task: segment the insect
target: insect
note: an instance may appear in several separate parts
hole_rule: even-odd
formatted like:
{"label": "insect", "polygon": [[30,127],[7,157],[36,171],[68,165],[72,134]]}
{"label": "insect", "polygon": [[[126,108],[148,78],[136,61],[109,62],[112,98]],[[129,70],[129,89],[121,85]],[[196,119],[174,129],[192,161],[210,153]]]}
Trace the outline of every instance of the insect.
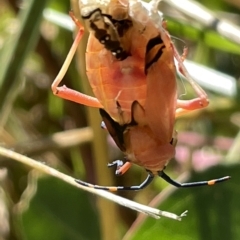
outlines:
{"label": "insect", "polygon": [[[128,0],[106,0],[105,2],[96,0],[88,3],[80,1],[81,14],[90,31],[86,54],[87,75],[96,98],[84,94],[66,87],[58,87],[70,63],[84,32],[84,28],[71,12],[70,15],[79,29],[77,35],[63,66],[52,85],[53,93],[58,96],[88,106],[100,108],[105,127],[126,156],[126,162],[118,160],[111,163],[108,167],[117,166],[116,174],[120,175],[126,172],[133,163],[144,167],[148,173],[146,180],[138,186],[124,187],[108,187],[93,185],[79,180],[75,180],[80,184],[90,187],[112,191],[123,190],[138,190],[147,186],[153,179],[156,174],[177,187],[188,187],[204,185],[212,185],[229,179],[228,176],[214,180],[190,183],[177,183],[164,173],[164,169],[170,159],[174,157],[177,138],[174,128],[175,118],[192,110],[202,108],[208,105],[207,95],[201,87],[191,79],[183,63],[186,54],[180,57],[159,17],[160,24],[157,25],[154,19],[154,10],[150,15],[148,10],[144,8],[140,1]],[[178,63],[180,72],[184,75],[195,91],[198,97],[191,100],[177,100],[176,71],[174,57]]]}

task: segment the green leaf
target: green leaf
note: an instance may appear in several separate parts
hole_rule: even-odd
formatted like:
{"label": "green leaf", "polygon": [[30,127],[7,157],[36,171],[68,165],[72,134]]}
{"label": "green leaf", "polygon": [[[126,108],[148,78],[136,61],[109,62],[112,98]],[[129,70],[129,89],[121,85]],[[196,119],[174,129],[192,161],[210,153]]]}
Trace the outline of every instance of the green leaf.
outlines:
{"label": "green leaf", "polygon": [[54,240],[64,240],[68,239],[75,240],[84,239],[88,240],[93,239],[100,239],[99,221],[96,212],[93,211],[94,206],[92,205],[88,195],[82,191],[71,186],[57,179],[46,177],[48,178],[40,178],[38,181],[37,191],[35,195],[30,201],[29,208],[22,214],[20,222],[24,237],[24,239],[35,240],[49,239]]}
{"label": "green leaf", "polygon": [[1,69],[0,74],[0,110],[4,103],[4,100],[9,90],[13,87],[16,82],[21,81],[21,77],[19,80],[19,72],[22,67],[27,56],[34,47],[39,37],[39,27],[42,17],[42,12],[47,2],[46,0],[36,1],[30,0],[26,2],[26,6],[19,14],[18,20],[20,24],[19,30],[16,34],[12,35],[8,42],[5,43],[3,50],[0,54]]}
{"label": "green leaf", "polygon": [[189,40],[195,41],[195,42],[199,43],[199,41],[203,41],[206,45],[207,46],[217,50],[224,51],[229,53],[240,54],[240,47],[239,45],[235,43],[230,41],[217,33],[211,30],[199,27],[200,26],[195,26],[195,24],[190,24],[185,22],[177,21],[173,19],[172,19],[168,21],[168,29],[171,33],[173,36],[173,41],[175,37],[175,33],[180,39],[182,38],[186,38]]}

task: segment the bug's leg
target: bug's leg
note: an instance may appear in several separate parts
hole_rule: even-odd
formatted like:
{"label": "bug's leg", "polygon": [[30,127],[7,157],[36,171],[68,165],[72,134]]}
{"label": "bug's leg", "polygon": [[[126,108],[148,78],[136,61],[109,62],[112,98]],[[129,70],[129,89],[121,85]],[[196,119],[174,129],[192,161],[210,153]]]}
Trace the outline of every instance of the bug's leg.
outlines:
{"label": "bug's leg", "polygon": [[71,62],[84,33],[84,28],[78,20],[74,15],[73,12],[69,12],[70,15],[73,20],[78,28],[78,31],[72,46],[64,62],[64,63],[55,79],[54,80],[51,87],[54,94],[62,98],[92,107],[96,107],[98,108],[102,107],[102,106],[99,101],[95,98],[84,94],[69,88],[65,86],[60,87],[58,86],[62,80]]}
{"label": "bug's leg", "polygon": [[[186,78],[191,85],[198,96],[198,97],[193,99],[187,100],[177,100],[176,112],[175,116],[177,117],[184,114],[189,112],[193,110],[200,109],[208,106],[209,102],[208,97],[206,93],[196,82],[191,79],[190,75],[186,72]],[[181,63],[184,68],[185,68],[183,64]]]}
{"label": "bug's leg", "polygon": [[188,52],[188,48],[186,47],[184,47],[182,55],[180,56],[181,62],[184,62],[185,58],[186,59]]}
{"label": "bug's leg", "polygon": [[106,125],[104,121],[102,121],[100,126],[101,126],[102,129],[107,130],[107,129]]}
{"label": "bug's leg", "polygon": [[137,191],[142,189],[148,186],[152,181],[154,177],[154,175],[150,172],[149,172],[147,177],[144,182],[137,186],[131,186],[127,187],[123,186],[103,186],[95,185],[76,179],[75,180],[76,182],[83,186],[92,188],[97,189],[109,191],[113,192],[117,191],[128,190]]}
{"label": "bug's leg", "polygon": [[116,170],[115,175],[120,176],[124,174],[131,166],[132,165],[131,163],[127,161],[128,162],[124,162],[121,160],[116,160],[111,163],[107,163],[109,164],[106,166],[111,167],[116,166]]}
{"label": "bug's leg", "polygon": [[[174,46],[173,42],[171,40],[170,34],[168,33],[167,28],[167,22],[164,18],[162,21],[162,26],[165,31],[161,31],[164,32],[160,35],[164,35],[160,37],[163,39],[164,43],[164,44],[169,47],[170,46],[176,55],[177,53],[180,57],[181,62],[184,62],[185,58],[186,59],[188,52],[188,48],[186,47],[184,47],[182,55],[180,56]],[[166,41],[168,44],[166,45]],[[170,42],[170,45],[169,44]]]}
{"label": "bug's leg", "polygon": [[162,171],[160,171],[159,170],[158,175],[170,184],[176,186],[174,187],[182,188],[193,187],[204,186],[208,185],[209,186],[228,180],[232,177],[228,176],[227,176],[220,178],[207,181],[192,182],[186,183],[180,183],[172,179],[166,174]]}
{"label": "bug's leg", "polygon": [[173,52],[174,57],[177,61],[179,70],[185,77],[194,90],[198,97],[191,100],[179,100],[177,101],[176,112],[176,117],[177,117],[190,111],[202,108],[207,107],[209,103],[208,97],[205,91],[192,79],[183,63],[187,55],[187,48],[185,48],[181,57],[179,53],[171,40],[169,33],[168,32],[168,31],[163,28],[161,33],[161,37],[165,45],[168,50]]}
{"label": "bug's leg", "polygon": [[193,98],[195,99],[185,100],[179,100],[178,98],[177,103],[177,109],[176,107],[175,117],[179,117],[180,116],[190,112],[194,110],[200,109],[207,106],[204,106],[198,103],[202,101],[198,98]]}
{"label": "bug's leg", "polygon": [[116,166],[117,169],[121,168],[124,164],[125,163],[121,160],[116,160],[114,161],[110,163],[109,162],[107,166],[110,167]]}
{"label": "bug's leg", "polygon": [[202,108],[207,107],[209,103],[208,97],[205,91],[192,79],[183,63],[186,57],[187,53],[187,49],[185,48],[182,56],[179,55],[175,47],[172,42],[172,47],[174,52],[174,56],[178,63],[179,70],[185,77],[194,90],[198,97],[195,98],[190,100],[178,100],[177,103],[176,117],[184,114],[190,111]]}
{"label": "bug's leg", "polygon": [[190,100],[177,100],[176,117],[184,114],[190,111],[203,108],[208,106],[209,102],[208,97],[205,91],[194,81],[193,81],[182,62],[179,62],[181,66],[181,69],[185,69],[186,70],[184,76],[185,76],[187,80],[191,85],[198,97],[195,98]]}
{"label": "bug's leg", "polygon": [[[124,162],[121,160],[116,160],[111,163],[108,163],[107,167],[112,167],[116,166],[116,168],[115,175],[119,176],[124,174],[131,166],[132,165],[131,163],[127,161],[128,162]],[[104,121],[102,121],[101,124],[101,128],[105,129],[103,130],[108,130],[106,125]]]}

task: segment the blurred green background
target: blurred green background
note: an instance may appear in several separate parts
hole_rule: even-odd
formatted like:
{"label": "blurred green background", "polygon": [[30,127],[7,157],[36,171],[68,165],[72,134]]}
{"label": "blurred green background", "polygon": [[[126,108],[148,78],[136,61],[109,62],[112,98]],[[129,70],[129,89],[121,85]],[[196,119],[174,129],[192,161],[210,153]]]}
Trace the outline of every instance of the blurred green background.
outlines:
{"label": "blurred green background", "polygon": [[[209,26],[202,26],[200,22],[193,17],[191,19],[180,13],[170,5],[163,4],[160,9],[164,14],[170,32],[179,51],[188,46],[188,59],[232,76],[233,93],[221,92],[215,84],[218,79],[218,73],[209,79],[207,74],[205,81],[214,87],[206,89],[211,103],[208,108],[190,114],[178,119],[176,125],[179,135],[176,158],[171,161],[166,171],[172,177],[187,181],[207,180],[228,175],[233,176],[230,181],[211,187],[177,190],[162,180],[157,178],[148,188],[138,192],[122,192],[117,194],[146,205],[153,200],[152,206],[178,214],[188,209],[188,215],[180,222],[163,218],[156,220],[149,217],[137,217],[138,213],[75,188],[53,178],[41,174],[35,170],[9,159],[0,157],[0,240],[26,239],[30,240],[47,239],[55,240],[76,239],[170,239],[175,240],[202,239],[206,240],[225,239],[240,239],[240,203],[239,176],[240,136],[239,132],[240,120],[239,86],[240,66],[240,42],[225,38]],[[0,144],[42,162],[71,176],[101,185],[137,185],[147,176],[143,168],[134,167],[122,177],[114,177],[114,170],[106,167],[107,163],[124,157],[100,126],[101,121],[97,109],[91,109],[53,96],[50,86],[61,67],[73,41],[73,33],[46,18],[49,8],[65,15],[71,8],[78,15],[77,1],[58,0],[38,1],[0,0]],[[87,33],[76,58],[71,65],[64,79],[63,84],[91,95],[85,75],[84,50],[87,38]],[[201,0],[201,4],[220,16],[240,26],[240,5],[238,0]],[[186,99],[194,96],[187,86]]]}

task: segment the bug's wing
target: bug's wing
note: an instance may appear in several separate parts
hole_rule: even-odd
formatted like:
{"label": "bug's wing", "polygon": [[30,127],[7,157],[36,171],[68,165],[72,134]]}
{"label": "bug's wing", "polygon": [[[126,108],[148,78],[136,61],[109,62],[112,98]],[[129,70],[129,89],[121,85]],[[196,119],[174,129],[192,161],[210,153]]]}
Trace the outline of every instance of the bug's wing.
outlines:
{"label": "bug's wing", "polygon": [[177,93],[176,76],[176,72],[174,63],[172,53],[165,50],[158,61],[152,65],[148,72],[147,77],[147,94],[145,106],[146,120],[152,130],[161,141],[166,142],[171,141],[173,132],[175,118],[175,114]]}
{"label": "bug's wing", "polygon": [[123,133],[125,129],[125,126],[122,126],[118,124],[118,123],[114,121],[106,111],[102,109],[100,109],[100,113],[108,131],[111,136],[114,140],[116,144],[119,148],[121,151],[125,152],[126,150],[123,137]]}

